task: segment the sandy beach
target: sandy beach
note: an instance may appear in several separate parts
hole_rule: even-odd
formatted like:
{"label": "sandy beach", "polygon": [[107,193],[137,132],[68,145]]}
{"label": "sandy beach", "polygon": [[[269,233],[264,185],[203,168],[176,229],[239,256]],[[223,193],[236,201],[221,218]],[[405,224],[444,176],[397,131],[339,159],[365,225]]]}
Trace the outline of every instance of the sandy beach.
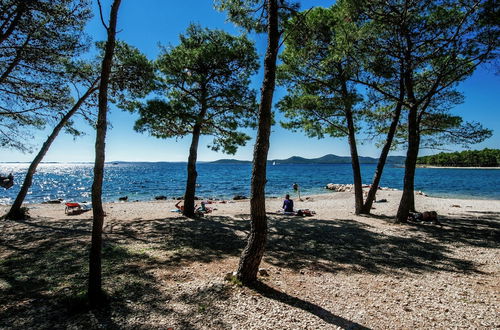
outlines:
{"label": "sandy beach", "polygon": [[[431,224],[393,224],[401,191],[379,191],[377,198],[388,202],[374,203],[373,216],[356,216],[353,211],[354,199],[351,193],[334,193],[294,198],[296,208],[307,208],[317,213],[311,217],[275,215],[282,205],[282,199],[268,199],[267,206],[269,217],[269,241],[262,265],[260,284],[248,289],[225,279],[226,275],[235,270],[249,230],[249,200],[210,204],[214,211],[195,221],[172,211],[176,201],[126,202],[105,204],[106,215],[103,255],[103,286],[110,296],[109,311],[90,312],[80,307],[84,298],[92,212],[71,216],[64,215],[64,205],[30,204],[31,219],[24,221],[1,221],[0,328],[149,328],[198,329],[392,329],[466,328],[489,329],[500,328],[500,201],[447,199],[416,195],[416,206],[421,211],[437,210],[442,226]],[[8,207],[2,205],[0,212],[5,213]]]}

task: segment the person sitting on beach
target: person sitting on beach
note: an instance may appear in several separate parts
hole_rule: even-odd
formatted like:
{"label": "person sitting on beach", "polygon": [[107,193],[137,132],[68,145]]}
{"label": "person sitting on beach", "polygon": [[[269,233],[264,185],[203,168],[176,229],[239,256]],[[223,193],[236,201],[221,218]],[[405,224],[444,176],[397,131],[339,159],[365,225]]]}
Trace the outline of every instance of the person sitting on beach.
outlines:
{"label": "person sitting on beach", "polygon": [[212,208],[208,207],[206,207],[206,203],[205,202],[201,202],[201,206],[195,211],[202,213],[208,213],[212,212]]}
{"label": "person sitting on beach", "polygon": [[[177,212],[183,212],[184,210],[184,202],[183,200],[179,200],[175,205],[175,206],[177,210]],[[199,204],[197,204],[195,204],[195,211],[198,205]],[[204,203],[202,203],[202,207],[204,207]],[[182,202],[182,206],[181,204]]]}
{"label": "person sitting on beach", "polygon": [[[179,200],[175,205],[176,208],[181,212],[185,211],[184,210],[184,205],[183,200]],[[178,205],[181,203],[183,203],[182,205]]]}
{"label": "person sitting on beach", "polygon": [[293,202],[294,201],[290,199],[290,195],[288,194],[286,194],[284,202],[282,207],[285,213],[289,212],[293,212],[293,206],[294,208]]}

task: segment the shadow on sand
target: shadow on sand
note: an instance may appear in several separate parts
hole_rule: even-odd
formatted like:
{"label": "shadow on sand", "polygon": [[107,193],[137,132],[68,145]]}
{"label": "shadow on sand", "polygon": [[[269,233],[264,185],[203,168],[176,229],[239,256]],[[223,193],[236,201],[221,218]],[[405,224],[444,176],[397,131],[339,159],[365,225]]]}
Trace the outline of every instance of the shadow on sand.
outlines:
{"label": "shadow on sand", "polygon": [[[0,299],[3,307],[0,311],[0,328],[24,328],[93,327],[117,328],[131,326],[129,316],[141,320],[135,326],[146,327],[152,315],[162,316],[175,314],[176,326],[182,328],[196,327],[193,316],[201,313],[210,317],[211,326],[218,328],[228,327],[221,318],[224,312],[208,301],[224,301],[231,293],[229,284],[218,287],[212,283],[193,294],[179,293],[175,283],[188,282],[193,275],[178,275],[183,266],[196,262],[207,263],[221,259],[239,256],[245,245],[249,227],[249,221],[221,216],[212,216],[204,219],[168,218],[150,220],[108,221],[103,250],[103,273],[105,286],[110,298],[108,308],[97,312],[84,309],[90,229],[90,221],[72,217],[71,221],[38,218],[25,221],[3,221],[1,225],[0,250],[2,257],[0,264]],[[408,271],[415,273],[442,271],[463,273],[478,271],[473,262],[452,257],[452,249],[457,244],[486,247],[496,247],[499,241],[500,213],[471,213],[468,217],[442,219],[443,228],[428,225],[406,226],[402,230],[420,235],[398,236],[375,231],[368,225],[350,220],[329,220],[289,217],[269,217],[269,239],[265,259],[269,264],[294,270],[305,269],[334,273],[346,270],[375,273],[398,273]],[[293,297],[260,283],[252,289],[265,297],[298,307],[321,318],[326,322],[341,327],[363,327],[297,297]],[[183,301],[190,306],[185,314],[179,314],[169,307],[171,299]],[[163,272],[161,282],[155,272]]]}

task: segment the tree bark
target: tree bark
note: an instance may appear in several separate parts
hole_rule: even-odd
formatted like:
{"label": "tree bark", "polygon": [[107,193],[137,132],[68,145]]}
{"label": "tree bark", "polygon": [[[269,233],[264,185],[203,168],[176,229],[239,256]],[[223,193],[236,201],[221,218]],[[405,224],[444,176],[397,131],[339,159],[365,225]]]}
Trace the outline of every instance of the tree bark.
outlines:
{"label": "tree bark", "polygon": [[414,192],[414,179],[419,148],[419,137],[417,125],[417,110],[415,106],[410,108],[408,118],[408,147],[405,165],[405,170],[403,192],[396,218],[396,222],[406,222],[410,211],[415,211]]}
{"label": "tree bark", "polygon": [[184,194],[184,211],[182,212],[186,217],[191,218],[195,218],[195,209],[196,181],[198,174],[196,170],[196,160],[198,157],[198,143],[200,139],[201,129],[201,122],[197,122],[193,129],[193,138],[191,141],[191,146],[189,149],[189,154],[187,168],[187,173],[186,190]]}
{"label": "tree bark", "polygon": [[98,107],[99,108],[96,134],[95,153],[94,180],[92,186],[92,200],[93,216],[92,235],[89,262],[88,298],[90,306],[94,308],[104,303],[104,295],[102,289],[101,262],[102,236],[102,232],[104,220],[104,213],[102,205],[102,187],[104,171],[105,155],[105,142],[107,127],[108,92],[109,78],[112,67],[115,44],[118,9],[122,0],[114,0],[111,9],[109,25],[107,28],[107,41],[105,47],[105,54],[102,62],[101,81],[99,88]]}
{"label": "tree bark", "polygon": [[363,214],[370,214],[373,203],[375,201],[376,195],[385,165],[397,128],[401,114],[404,100],[405,93],[404,72],[402,66],[400,68],[399,95],[395,110],[387,136],[386,141],[380,155],[371,185],[366,199],[363,205],[361,212]]}
{"label": "tree bark", "polygon": [[196,165],[197,159],[197,153],[202,126],[207,112],[207,90],[206,85],[202,82],[201,91],[201,108],[196,123],[193,128],[192,137],[187,167],[187,177],[186,188],[184,198],[184,206],[183,215],[190,218],[195,218],[195,198],[197,175]]}
{"label": "tree bark", "polygon": [[196,168],[197,156],[197,152],[201,130],[201,123],[197,123],[194,127],[192,134],[192,140],[190,148],[187,167],[187,177],[186,188],[184,198],[184,207],[183,214],[187,217],[193,218],[195,215],[195,197],[197,174]]}
{"label": "tree bark", "polygon": [[389,153],[399,120],[402,108],[402,104],[398,102],[387,136],[386,141],[380,155],[374,175],[367,197],[362,207],[361,214],[370,214],[373,203],[375,199],[387,158],[388,154]]}
{"label": "tree bark", "polygon": [[79,100],[75,104],[70,111],[65,114],[54,128],[52,132],[42,146],[42,147],[32,162],[29,167],[22,186],[14,202],[6,216],[7,219],[21,219],[25,216],[21,211],[22,202],[23,203],[28,191],[32,184],[32,180],[38,166],[48,151],[51,145],[58,135],[61,130],[91,94],[96,91],[96,85],[98,81],[97,79],[93,84]]}
{"label": "tree bark", "polygon": [[362,179],[359,160],[356,142],[353,122],[352,113],[351,113],[346,116],[349,128],[349,143],[352,163],[352,167],[354,183],[355,205],[355,214],[357,215],[361,213],[363,204],[363,200]]}
{"label": "tree bark", "polygon": [[264,78],[261,89],[261,96],[259,108],[259,121],[254,153],[251,183],[251,198],[250,202],[251,210],[251,229],[247,244],[242,254],[237,273],[237,277],[242,283],[247,284],[254,282],[257,278],[258,269],[264,253],[267,239],[267,223],[265,197],[266,173],[267,160],[272,120],[272,103],[275,86],[276,70],[276,63],[279,45],[280,34],[278,28],[278,9],[277,0],[267,0],[266,4],[268,16],[267,32],[268,36],[268,41],[264,65]]}
{"label": "tree bark", "polygon": [[396,222],[407,222],[409,212],[415,210],[414,199],[414,177],[419,148],[418,120],[417,120],[419,103],[417,101],[414,88],[413,67],[412,53],[413,49],[413,43],[408,29],[404,27],[402,31],[406,44],[404,52],[404,62],[403,76],[405,88],[408,98],[409,105],[408,108],[408,147],[405,165],[405,171],[403,187],[403,192],[398,209],[396,217]]}
{"label": "tree bark", "polygon": [[353,175],[354,184],[355,204],[355,214],[360,215],[363,204],[363,200],[362,179],[359,160],[356,141],[355,133],[355,129],[353,117],[352,106],[352,102],[348,101],[349,99],[349,95],[348,90],[345,79],[341,78],[342,80],[342,88],[341,86],[344,102],[344,110],[348,128],[348,139],[350,148],[351,160]]}

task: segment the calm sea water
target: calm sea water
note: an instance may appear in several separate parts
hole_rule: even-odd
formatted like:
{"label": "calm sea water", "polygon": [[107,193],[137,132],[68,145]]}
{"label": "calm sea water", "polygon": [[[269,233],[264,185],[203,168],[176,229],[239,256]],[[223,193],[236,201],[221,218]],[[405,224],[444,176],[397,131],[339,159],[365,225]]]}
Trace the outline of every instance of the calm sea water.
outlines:
{"label": "calm sea water", "polygon": [[[107,164],[105,170],[105,179],[102,198],[106,201],[115,201],[122,196],[128,196],[129,200],[152,200],[155,196],[164,195],[170,198],[182,196],[185,188],[186,170],[186,163],[168,163],[129,163]],[[419,168],[416,174],[415,189],[423,191],[432,196],[439,197],[474,198],[483,199],[500,199],[500,170],[462,169],[441,169]],[[70,164],[57,163],[39,165],[34,181],[26,202],[36,203],[59,198],[69,201],[85,202],[91,199],[91,191],[93,164]],[[321,165],[313,164],[279,164],[268,168],[268,180],[266,191],[268,196],[280,196],[292,190],[291,185],[295,182],[300,185],[302,194],[315,194],[329,192],[323,187],[329,183],[352,183],[352,172],[350,164]],[[231,198],[235,195],[250,195],[251,164],[227,164],[199,163],[197,167],[198,171],[198,185],[196,195],[203,198]],[[10,204],[16,196],[29,164],[0,164],[0,174],[6,175],[12,171],[16,180],[15,186],[8,190],[0,188],[0,204]],[[401,189],[404,171],[401,167],[387,166],[382,179],[381,186]],[[366,164],[362,166],[363,183],[371,183],[375,165]]]}

